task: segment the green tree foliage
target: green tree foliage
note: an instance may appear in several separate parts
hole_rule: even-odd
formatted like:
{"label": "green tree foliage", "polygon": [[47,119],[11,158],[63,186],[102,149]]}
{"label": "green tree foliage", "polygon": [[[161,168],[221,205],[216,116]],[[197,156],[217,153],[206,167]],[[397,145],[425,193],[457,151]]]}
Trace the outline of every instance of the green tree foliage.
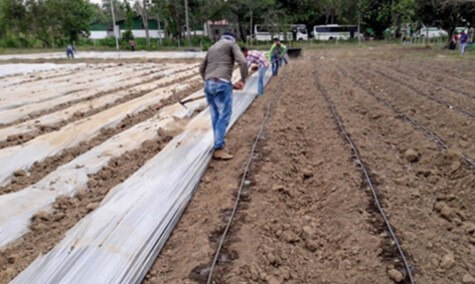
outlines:
{"label": "green tree foliage", "polygon": [[81,35],[87,36],[90,24],[94,16],[94,6],[86,0],[2,0],[0,3],[0,46],[15,47],[26,47],[35,45],[39,43],[43,46],[61,45],[78,40]]}
{"label": "green tree foliage", "polygon": [[[408,27],[416,28],[425,25],[442,27],[450,33],[458,26],[473,26],[475,22],[475,1],[471,0],[188,0],[190,25],[192,30],[202,30],[208,20],[226,20],[239,26],[241,38],[245,38],[251,34],[255,24],[265,24],[286,27],[290,24],[306,24],[310,31],[314,25],[331,24],[356,24],[361,21],[362,32],[372,30],[377,38],[382,38],[384,31],[390,28],[394,35],[400,35],[399,31]],[[100,23],[112,27],[110,7],[111,0],[102,0],[102,5],[92,4],[87,0],[0,0],[0,46],[61,46],[87,35],[91,23]],[[166,36],[176,41],[183,36],[185,21],[184,0],[149,0],[147,15],[149,19],[159,20]],[[116,20],[126,20],[126,26],[129,27],[133,18],[141,14],[133,9],[143,5],[143,0],[113,0]]]}

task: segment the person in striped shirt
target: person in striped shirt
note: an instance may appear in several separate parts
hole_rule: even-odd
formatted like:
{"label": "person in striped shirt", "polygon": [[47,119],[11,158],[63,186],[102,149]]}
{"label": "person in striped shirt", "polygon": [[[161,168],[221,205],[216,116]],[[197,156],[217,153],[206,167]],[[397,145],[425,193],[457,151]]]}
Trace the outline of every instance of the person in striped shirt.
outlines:
{"label": "person in striped shirt", "polygon": [[259,96],[263,94],[264,90],[264,80],[265,74],[270,65],[265,55],[262,53],[258,51],[250,51],[245,47],[241,47],[242,52],[246,58],[248,66],[252,64],[256,64],[258,67],[258,94]]}

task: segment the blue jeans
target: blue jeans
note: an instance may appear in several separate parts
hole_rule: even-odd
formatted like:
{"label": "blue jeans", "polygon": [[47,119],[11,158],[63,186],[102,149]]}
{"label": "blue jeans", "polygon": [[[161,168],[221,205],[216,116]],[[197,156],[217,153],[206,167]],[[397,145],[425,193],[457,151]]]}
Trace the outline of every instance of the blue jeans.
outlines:
{"label": "blue jeans", "polygon": [[66,52],[68,59],[74,59],[74,52],[72,50],[68,49],[67,50]]}
{"label": "blue jeans", "polygon": [[286,63],[284,64],[288,64],[288,62],[285,55],[287,54],[287,47],[284,51],[284,53],[282,57],[282,60]]}
{"label": "blue jeans", "polygon": [[263,94],[264,90],[264,82],[265,74],[267,70],[267,67],[259,67],[258,74],[258,94],[261,95]]}
{"label": "blue jeans", "polygon": [[277,56],[273,55],[271,58],[272,64],[272,72],[275,77],[278,73],[279,67],[280,67],[281,59]]}
{"label": "blue jeans", "polygon": [[460,51],[461,55],[464,55],[467,44],[468,43],[461,43],[460,46]]}
{"label": "blue jeans", "polygon": [[224,147],[225,143],[225,137],[227,128],[228,128],[232,112],[233,94],[233,88],[231,83],[219,81],[207,80],[205,83],[205,92],[209,106],[214,136],[214,149],[220,149]]}

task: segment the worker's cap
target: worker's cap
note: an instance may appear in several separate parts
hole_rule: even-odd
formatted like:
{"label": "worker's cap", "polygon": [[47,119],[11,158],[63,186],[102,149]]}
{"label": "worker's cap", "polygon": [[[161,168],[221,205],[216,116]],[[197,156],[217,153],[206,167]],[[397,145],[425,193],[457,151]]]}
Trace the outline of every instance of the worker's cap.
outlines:
{"label": "worker's cap", "polygon": [[236,39],[236,36],[231,32],[227,32],[229,31],[225,32],[224,31],[223,36],[228,36],[233,38]]}

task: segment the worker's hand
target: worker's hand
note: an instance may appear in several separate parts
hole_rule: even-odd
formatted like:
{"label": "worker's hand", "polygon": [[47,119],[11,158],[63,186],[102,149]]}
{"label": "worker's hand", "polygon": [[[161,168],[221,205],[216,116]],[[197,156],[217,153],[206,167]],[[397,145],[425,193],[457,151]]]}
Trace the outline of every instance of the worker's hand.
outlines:
{"label": "worker's hand", "polygon": [[233,89],[238,90],[242,90],[244,87],[244,82],[241,80],[233,84]]}

